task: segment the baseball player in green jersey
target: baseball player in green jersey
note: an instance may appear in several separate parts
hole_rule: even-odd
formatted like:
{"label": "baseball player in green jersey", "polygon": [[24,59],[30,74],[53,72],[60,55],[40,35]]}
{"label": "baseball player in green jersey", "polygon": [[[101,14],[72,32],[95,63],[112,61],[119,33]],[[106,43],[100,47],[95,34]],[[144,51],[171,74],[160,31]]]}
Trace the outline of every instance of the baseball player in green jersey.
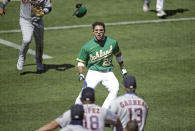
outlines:
{"label": "baseball player in green jersey", "polygon": [[[116,40],[110,37],[104,35],[105,31],[105,24],[102,22],[94,22],[96,23],[92,24],[94,37],[90,40],[82,47],[80,52],[77,58],[78,64],[79,79],[80,81],[85,80],[87,84],[87,86],[92,88],[95,89],[100,82],[104,87],[108,89],[109,93],[102,107],[103,107],[108,109],[111,102],[117,96],[119,88],[119,84],[118,81],[113,72],[113,68],[112,59],[114,54],[116,57],[116,59],[119,64],[122,71],[121,72],[123,76],[127,74],[127,72],[125,68],[124,69],[123,58],[117,42]],[[86,76],[86,80],[83,73],[85,65],[88,69],[88,72]],[[81,104],[80,98],[81,92],[77,98],[75,103]]]}

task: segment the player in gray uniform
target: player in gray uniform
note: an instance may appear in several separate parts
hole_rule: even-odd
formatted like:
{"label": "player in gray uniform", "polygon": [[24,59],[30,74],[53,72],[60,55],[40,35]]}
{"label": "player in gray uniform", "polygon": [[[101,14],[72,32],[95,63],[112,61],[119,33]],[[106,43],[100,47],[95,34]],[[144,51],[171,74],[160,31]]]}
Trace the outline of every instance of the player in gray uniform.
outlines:
{"label": "player in gray uniform", "polygon": [[[122,124],[122,127],[125,128],[127,124],[130,120],[136,120],[138,124],[139,128],[139,131],[144,131],[144,128],[147,116],[148,108],[148,106],[146,102],[141,98],[137,96],[135,92],[136,88],[136,81],[135,77],[131,76],[126,76],[123,80],[123,86],[125,93],[124,95],[118,97],[111,103],[110,110],[118,115]],[[119,130],[115,128],[114,130],[120,131]]]}
{"label": "player in gray uniform", "polygon": [[[69,109],[70,113],[70,116],[67,116],[71,118],[70,123],[65,127],[59,130],[62,131],[89,131],[89,130],[83,127],[83,121],[82,123],[84,116],[84,109],[82,105],[76,104],[74,106],[73,104],[70,110]],[[47,131],[55,129],[51,127],[56,124],[53,124],[55,123],[48,125],[41,128],[35,131]]]}
{"label": "player in gray uniform", "polygon": [[83,127],[83,121],[82,123],[84,116],[84,110],[82,105],[76,104],[77,105],[73,105],[71,108],[71,119],[70,124],[66,126],[67,127],[61,129],[60,131],[89,131],[89,130]]}
{"label": "player in gray uniform", "polygon": [[[88,88],[84,88],[81,95],[81,100],[83,104],[84,110],[84,115],[83,126],[91,131],[104,131],[104,128],[105,122],[112,125],[116,124],[117,120],[117,116],[112,112],[108,109],[103,108],[95,104],[94,105],[95,97],[94,89],[87,87]],[[65,128],[71,121],[71,117],[70,119],[71,114],[70,110],[69,110],[55,120],[47,124],[41,128],[39,129],[51,130],[55,129],[59,127]],[[40,131],[45,131],[43,130],[37,130]]]}
{"label": "player in gray uniform", "polygon": [[[37,66],[37,71],[43,71],[44,69],[42,62],[43,49],[44,43],[43,39],[44,35],[44,26],[42,18],[44,15],[49,13],[52,9],[52,7],[51,0],[21,0],[20,11],[20,23],[22,34],[23,39],[22,40],[22,46],[20,50],[19,56],[17,64],[17,68],[18,70],[22,70],[23,69],[23,65],[26,58],[26,54],[29,48],[29,44],[30,44],[32,40],[32,37],[34,34],[36,46],[36,54],[35,59]],[[11,0],[4,0],[1,6],[0,11],[0,15],[6,14],[5,13],[5,8],[6,4]]]}
{"label": "player in gray uniform", "polygon": [[[85,112],[84,115],[84,121],[83,126],[86,128],[90,129],[92,131],[104,131],[105,122],[106,120],[112,122],[108,124],[116,124],[117,120],[117,116],[109,110],[101,107],[95,104],[94,105],[95,97],[94,89],[87,87],[88,88],[84,88],[81,95],[81,100],[83,104]],[[62,115],[64,116],[56,119],[56,121],[62,126],[60,127],[65,127],[70,120],[67,116],[69,116],[70,112],[66,112]]]}
{"label": "player in gray uniform", "polygon": [[82,126],[78,125],[73,125],[71,124],[67,126],[66,127],[59,130],[60,131],[91,131],[87,129]]}

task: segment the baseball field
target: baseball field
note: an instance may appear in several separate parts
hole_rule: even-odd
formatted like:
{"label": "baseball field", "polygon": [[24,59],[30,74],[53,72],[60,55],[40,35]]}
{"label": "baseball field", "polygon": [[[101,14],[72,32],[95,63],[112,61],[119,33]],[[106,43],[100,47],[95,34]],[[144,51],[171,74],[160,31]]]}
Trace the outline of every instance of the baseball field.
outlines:
{"label": "baseball field", "polygon": [[[165,10],[168,15],[166,19],[160,19],[156,16],[155,9],[155,0],[151,4],[151,9],[148,13],[142,11],[143,0],[52,0],[53,9],[51,13],[44,16],[45,31],[44,38],[45,43],[44,50],[44,54],[51,57],[50,59],[44,59],[44,64],[46,68],[45,72],[37,75],[33,52],[35,48],[34,38],[30,46],[31,52],[28,54],[22,71],[17,71],[16,66],[19,51],[17,47],[21,45],[22,39],[22,35],[20,31],[19,18],[20,2],[16,1],[10,2],[6,7],[6,15],[0,17],[0,131],[32,131],[53,120],[71,107],[80,91],[83,83],[78,81],[77,63],[76,58],[82,45],[93,37],[91,24],[96,21],[102,21],[106,23],[106,35],[117,39],[124,58],[125,66],[129,75],[136,76],[138,88],[137,89],[137,95],[143,98],[149,106],[149,112],[145,128],[145,131],[195,131],[195,4],[194,0],[165,0]],[[75,10],[75,4],[80,2],[87,7],[88,13],[82,18],[78,18],[72,15]],[[96,104],[101,105],[108,94],[107,90],[99,85],[96,90]],[[114,65],[114,72],[121,86],[122,77],[120,73],[120,69],[114,57],[113,61]],[[119,95],[123,94],[122,88],[120,88]],[[106,128],[106,131],[111,131],[111,128]]]}

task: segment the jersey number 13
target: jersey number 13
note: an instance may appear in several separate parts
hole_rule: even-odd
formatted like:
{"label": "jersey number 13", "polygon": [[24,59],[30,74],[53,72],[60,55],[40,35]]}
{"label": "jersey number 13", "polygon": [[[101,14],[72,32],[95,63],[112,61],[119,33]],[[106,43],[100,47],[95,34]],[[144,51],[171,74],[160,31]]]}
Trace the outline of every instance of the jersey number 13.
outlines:
{"label": "jersey number 13", "polygon": [[142,108],[129,108],[129,116],[130,120],[135,120],[139,123],[143,122],[142,121]]}

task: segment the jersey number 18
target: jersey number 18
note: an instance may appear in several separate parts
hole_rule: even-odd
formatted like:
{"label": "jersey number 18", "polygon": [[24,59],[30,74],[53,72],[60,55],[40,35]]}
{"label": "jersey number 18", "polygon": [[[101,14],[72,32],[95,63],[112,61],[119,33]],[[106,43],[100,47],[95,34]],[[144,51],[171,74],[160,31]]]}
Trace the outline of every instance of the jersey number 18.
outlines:
{"label": "jersey number 18", "polygon": [[[86,116],[84,119],[84,127],[89,129],[90,128],[92,130],[97,130],[99,127],[99,118],[95,115],[91,115],[89,118],[89,120],[87,120]],[[88,123],[87,122],[89,121],[90,127],[88,127]]]}

